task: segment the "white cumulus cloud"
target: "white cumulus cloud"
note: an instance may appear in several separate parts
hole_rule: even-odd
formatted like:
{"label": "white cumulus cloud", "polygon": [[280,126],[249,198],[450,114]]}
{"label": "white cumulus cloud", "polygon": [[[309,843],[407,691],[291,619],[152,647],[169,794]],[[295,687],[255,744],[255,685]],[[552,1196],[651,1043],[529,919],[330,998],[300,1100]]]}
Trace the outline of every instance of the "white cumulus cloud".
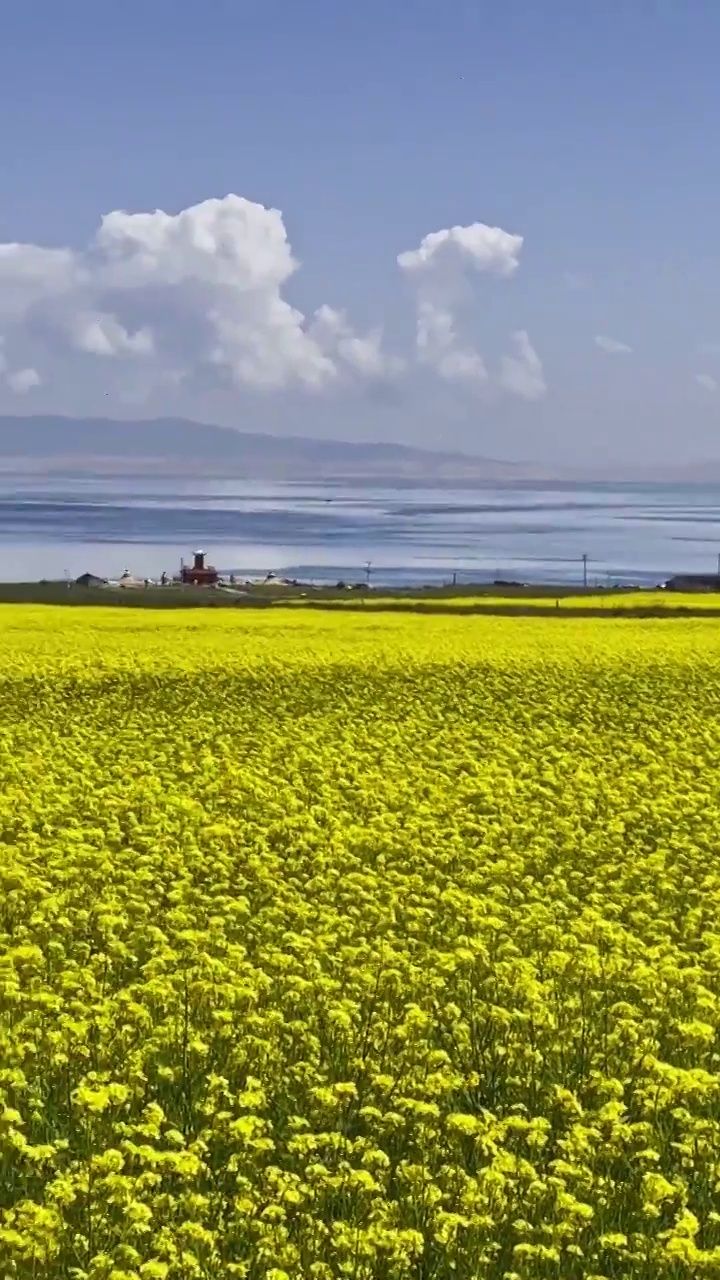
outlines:
{"label": "white cumulus cloud", "polygon": [[701,387],[710,392],[714,392],[718,390],[718,381],[711,375],[704,373],[699,373],[694,375],[694,379]]}
{"label": "white cumulus cloud", "polygon": [[403,363],[399,358],[385,353],[382,346],[382,331],[379,327],[364,336],[357,335],[350,324],[344,311],[339,311],[325,304],[316,311],[308,330],[309,334],[318,344],[321,349],[348,368],[365,377],[380,379],[392,378],[403,371]]}
{"label": "white cumulus cloud", "polygon": [[545,395],[547,389],[542,362],[532,345],[526,331],[521,330],[512,335],[517,349],[515,356],[503,356],[500,377],[501,385],[507,390],[527,400],[536,400]]}
{"label": "white cumulus cloud", "polygon": [[92,355],[112,357],[152,355],[154,349],[154,341],[152,333],[148,328],[141,328],[131,334],[114,316],[100,313],[82,313],[76,316],[71,317],[70,328],[73,344],[78,350]]}
{"label": "white cumulus cloud", "polygon": [[18,370],[7,375],[6,382],[10,389],[17,394],[23,395],[41,385],[42,380],[37,370],[32,367],[26,367]]}
{"label": "white cumulus cloud", "polygon": [[41,384],[41,377],[34,368],[23,368],[16,370],[10,369],[5,344],[5,337],[0,335],[0,382],[5,384],[8,388],[16,394],[24,394]]}
{"label": "white cumulus cloud", "polygon": [[371,378],[387,368],[378,333],[358,338],[341,312],[333,325],[314,325],[283,296],[283,289],[297,269],[281,212],[232,194],[220,199],[209,199],[176,213],[115,211],[104,216],[95,237],[85,250],[49,249],[31,244],[0,244],[0,318],[9,324],[32,325],[72,349],[93,357],[158,358],[158,379],[166,368],[217,370],[234,382],[263,391],[297,385],[316,390],[335,383],[345,372]]}
{"label": "white cumulus cloud", "polygon": [[[457,305],[473,275],[484,273],[507,278],[517,271],[524,238],[498,227],[477,222],[470,225],[443,229],[426,235],[417,248],[400,253],[396,261],[416,290],[416,350],[419,363],[429,368],[446,381],[463,384],[476,390],[493,384],[484,356],[458,334]],[[528,399],[538,398],[546,389],[540,362],[524,332],[514,335],[518,348],[517,356],[504,358],[494,384],[501,389]]]}
{"label": "white cumulus cloud", "polygon": [[513,275],[519,264],[519,257],[523,244],[523,236],[509,233],[502,229],[477,222],[467,226],[456,226],[430,233],[424,237],[417,249],[400,253],[397,260],[401,269],[409,273],[423,274],[433,270],[445,270],[450,266],[459,265],[483,272],[493,272],[502,276]]}
{"label": "white cumulus cloud", "polygon": [[632,348],[628,345],[611,337],[601,335],[597,335],[594,340],[596,346],[600,349],[609,354],[631,354]]}
{"label": "white cumulus cloud", "polygon": [[67,296],[69,292],[82,284],[82,268],[79,258],[70,249],[50,249],[32,244],[12,243],[0,243],[0,320],[14,322],[25,319],[36,305],[46,303],[53,298]]}
{"label": "white cumulus cloud", "polygon": [[481,355],[468,347],[464,347],[459,341],[452,314],[429,301],[421,299],[418,303],[417,326],[417,349],[419,361],[435,370],[439,376],[449,381],[478,386],[487,382],[488,375],[485,363]]}
{"label": "white cumulus cloud", "polygon": [[415,350],[411,361],[386,350],[382,325],[359,333],[344,310],[325,304],[304,313],[285,296],[298,268],[281,212],[234,194],[202,201],[175,213],[114,211],[106,214],[85,249],[55,248],[28,243],[0,243],[0,325],[14,348],[16,333],[28,367],[11,370],[2,352],[0,381],[20,394],[47,380],[43,356],[52,356],[53,379],[67,365],[74,372],[94,360],[122,367],[122,395],[144,397],[183,386],[189,395],[220,383],[266,392],[297,388],[315,392],[357,384],[384,384],[408,374],[412,366],[429,370],[445,381],[477,390],[489,385],[532,399],[544,391],[543,369],[525,334],[516,334],[517,353],[504,359],[499,374],[489,374],[485,358],[460,331],[457,305],[472,280],[483,274],[507,278],[517,271],[524,237],[480,222],[430,232],[415,248],[398,255],[397,262],[412,288],[416,313]]}

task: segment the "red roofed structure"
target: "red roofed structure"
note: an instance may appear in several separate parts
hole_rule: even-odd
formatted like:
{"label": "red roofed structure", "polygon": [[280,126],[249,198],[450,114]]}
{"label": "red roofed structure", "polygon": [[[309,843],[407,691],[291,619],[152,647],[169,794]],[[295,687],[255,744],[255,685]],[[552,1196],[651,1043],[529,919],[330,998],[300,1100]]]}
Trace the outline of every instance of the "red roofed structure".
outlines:
{"label": "red roofed structure", "polygon": [[216,585],[219,580],[219,574],[213,565],[205,565],[205,552],[199,551],[194,554],[193,566],[182,565],[180,573],[180,579],[183,584],[211,586]]}

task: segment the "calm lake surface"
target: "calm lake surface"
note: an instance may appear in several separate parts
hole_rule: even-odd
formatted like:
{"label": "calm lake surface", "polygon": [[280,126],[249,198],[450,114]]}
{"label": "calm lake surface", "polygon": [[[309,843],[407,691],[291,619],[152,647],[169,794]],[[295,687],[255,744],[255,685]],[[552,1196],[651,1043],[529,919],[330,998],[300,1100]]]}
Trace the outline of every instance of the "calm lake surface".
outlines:
{"label": "calm lake surface", "polygon": [[375,584],[415,584],[474,579],[512,578],[527,581],[582,582],[582,554],[588,554],[588,582],[657,583],[676,571],[716,571],[720,549],[720,486],[544,483],[494,484],[469,490],[343,486],[135,476],[39,475],[7,470],[0,475],[0,543],[3,580],[74,577],[87,570],[106,576],[117,576],[126,568],[140,577],[171,573],[200,546],[221,572],[253,577],[270,571],[305,580],[327,581],[364,579],[367,561]]}

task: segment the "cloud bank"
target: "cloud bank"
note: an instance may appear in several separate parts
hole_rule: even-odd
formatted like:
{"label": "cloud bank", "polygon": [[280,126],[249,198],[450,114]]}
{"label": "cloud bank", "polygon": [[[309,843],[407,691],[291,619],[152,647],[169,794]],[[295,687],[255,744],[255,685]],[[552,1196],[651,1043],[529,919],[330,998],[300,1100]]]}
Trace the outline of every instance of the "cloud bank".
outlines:
{"label": "cloud bank", "polygon": [[[27,243],[0,244],[0,379],[17,394],[25,394],[47,381],[41,357],[120,363],[147,388],[177,385],[195,376],[264,393],[296,388],[313,393],[360,384],[396,382],[417,368],[476,392],[489,386],[532,401],[546,391],[542,365],[523,329],[513,336],[517,353],[505,357],[494,375],[482,355],[460,336],[453,302],[459,286],[483,274],[509,279],[518,269],[524,237],[478,222],[431,232],[414,248],[398,254],[397,263],[413,293],[416,316],[415,351],[407,356],[385,350],[382,325],[359,334],[344,311],[324,303],[308,316],[288,301],[285,291],[298,269],[281,212],[231,193],[221,199],[208,199],[176,213],[114,211],[104,216],[91,242],[83,249],[45,247]],[[30,341],[38,369],[9,354]]]}

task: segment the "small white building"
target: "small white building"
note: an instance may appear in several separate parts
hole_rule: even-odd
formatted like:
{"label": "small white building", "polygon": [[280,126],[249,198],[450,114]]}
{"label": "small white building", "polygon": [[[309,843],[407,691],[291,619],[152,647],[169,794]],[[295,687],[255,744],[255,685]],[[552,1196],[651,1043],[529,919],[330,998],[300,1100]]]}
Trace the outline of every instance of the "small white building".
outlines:
{"label": "small white building", "polygon": [[134,577],[127,569],[121,576],[117,583],[118,587],[131,589],[138,588],[142,588],[146,585],[144,580]]}

